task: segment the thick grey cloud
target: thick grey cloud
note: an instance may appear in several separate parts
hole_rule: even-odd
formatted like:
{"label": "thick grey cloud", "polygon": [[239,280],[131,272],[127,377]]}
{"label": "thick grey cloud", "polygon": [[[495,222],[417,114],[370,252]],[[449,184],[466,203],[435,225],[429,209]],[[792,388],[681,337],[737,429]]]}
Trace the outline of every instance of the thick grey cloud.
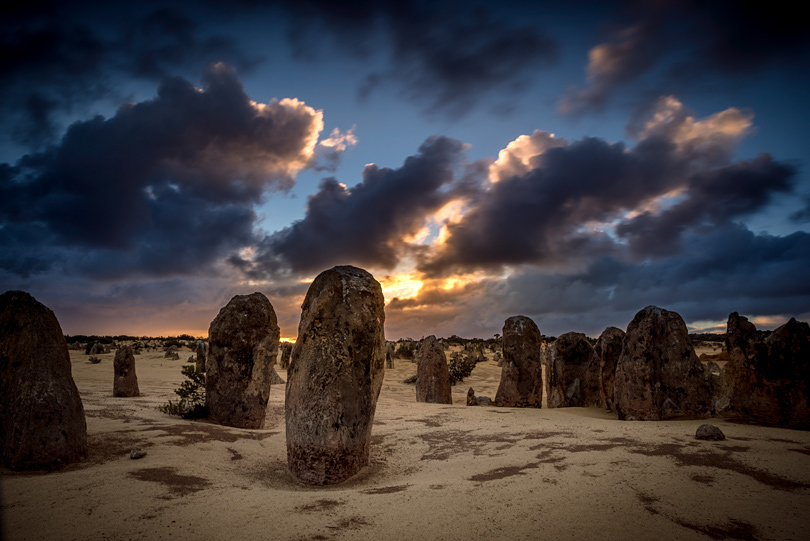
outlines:
{"label": "thick grey cloud", "polygon": [[48,267],[53,250],[82,250],[83,271],[97,275],[114,275],[138,272],[155,273],[192,272],[226,250],[246,245],[253,240],[254,207],[267,191],[289,188],[297,171],[313,162],[315,143],[323,126],[320,112],[292,99],[258,106],[246,95],[233,69],[221,63],[206,69],[201,90],[181,78],[165,78],[153,100],[122,106],[115,116],[74,123],[57,146],[40,153],[26,156],[13,166],[5,164],[0,171],[0,217],[4,246],[15,256],[3,258],[4,268],[22,275]]}
{"label": "thick grey cloud", "polygon": [[462,162],[463,143],[444,137],[432,137],[423,143],[415,156],[408,157],[400,169],[381,168],[373,164],[366,167],[359,183],[350,189],[333,178],[324,179],[317,193],[311,196],[303,219],[269,236],[262,241],[255,256],[248,259],[234,256],[229,261],[251,276],[262,277],[290,270],[301,272],[319,271],[332,265],[348,263],[379,268],[393,268],[403,254],[405,247],[404,236],[415,233],[421,228],[427,215],[437,210],[465,188],[463,174],[460,178],[455,172]]}

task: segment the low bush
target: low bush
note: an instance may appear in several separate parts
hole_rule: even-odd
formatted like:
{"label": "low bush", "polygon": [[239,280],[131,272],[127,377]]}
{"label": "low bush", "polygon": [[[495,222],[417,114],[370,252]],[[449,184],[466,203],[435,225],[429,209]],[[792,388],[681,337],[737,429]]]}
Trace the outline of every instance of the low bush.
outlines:
{"label": "low bush", "polygon": [[208,412],[205,403],[205,372],[196,369],[196,365],[190,364],[182,367],[181,373],[187,378],[175,392],[180,398],[178,401],[169,400],[166,404],[159,406],[158,410],[167,414],[179,416],[185,419],[193,419],[206,417]]}

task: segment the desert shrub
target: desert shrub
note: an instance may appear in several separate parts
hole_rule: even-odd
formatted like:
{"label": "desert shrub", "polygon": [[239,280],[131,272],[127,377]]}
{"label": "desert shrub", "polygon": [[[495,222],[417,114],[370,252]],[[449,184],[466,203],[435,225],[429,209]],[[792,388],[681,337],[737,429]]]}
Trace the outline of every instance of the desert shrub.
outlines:
{"label": "desert shrub", "polygon": [[403,342],[396,351],[396,355],[402,358],[413,359],[419,344],[416,342]]}
{"label": "desert shrub", "polygon": [[176,346],[178,349],[184,347],[185,343],[179,340],[175,339],[170,339],[163,342],[163,347],[168,348],[172,346]]}
{"label": "desert shrub", "polygon": [[205,372],[197,370],[196,365],[186,365],[181,368],[181,373],[187,378],[175,392],[181,398],[177,401],[169,400],[166,404],[159,406],[158,410],[166,414],[175,415],[188,419],[202,418],[207,416],[207,409],[205,405]]}
{"label": "desert shrub", "polygon": [[453,355],[449,362],[449,369],[451,385],[454,385],[458,382],[462,382],[465,378],[470,376],[476,365],[476,361],[474,357],[467,355]]}

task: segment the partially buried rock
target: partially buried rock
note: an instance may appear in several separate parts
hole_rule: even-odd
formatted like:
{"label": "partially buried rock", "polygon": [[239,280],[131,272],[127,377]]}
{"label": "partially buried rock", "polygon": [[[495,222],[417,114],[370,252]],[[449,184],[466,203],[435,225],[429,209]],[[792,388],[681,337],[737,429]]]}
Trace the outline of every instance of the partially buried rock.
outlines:
{"label": "partially buried rock", "polygon": [[143,450],[139,448],[135,448],[130,451],[130,458],[133,459],[139,459],[145,457],[147,453]]}
{"label": "partially buried rock", "polygon": [[598,363],[593,356],[593,349],[585,335],[581,333],[569,332],[558,337],[552,345],[546,363],[548,408],[571,407],[584,407],[598,404],[600,394],[599,386],[593,382],[598,378]]}
{"label": "partially buried rock", "polygon": [[339,483],[359,472],[368,463],[371,434],[377,400],[383,382],[385,355],[384,320],[384,300],[380,284],[367,271],[349,266],[339,266],[323,272],[312,283],[303,302],[297,340],[293,349],[288,375],[285,406],[287,457],[289,469],[298,480],[311,485],[326,485]]}
{"label": "partially buried rock", "polygon": [[608,327],[602,333],[596,343],[593,354],[598,361],[599,365],[599,387],[600,401],[599,405],[611,411],[615,411],[614,399],[615,377],[616,366],[621,353],[625,332],[615,327]]}
{"label": "partially buried rock", "polygon": [[197,371],[201,372],[205,372],[206,368],[206,346],[205,342],[201,340],[197,340],[196,345],[196,365]]}
{"label": "partially buried rock", "polygon": [[0,296],[0,396],[0,452],[3,465],[13,470],[54,469],[85,458],[87,454],[86,421],[81,399],[71,373],[71,362],[63,333],[54,313],[27,293],[20,291],[9,291]]}
{"label": "partially buried rock", "polygon": [[206,366],[206,404],[211,422],[241,428],[259,428],[263,426],[270,389],[273,366],[276,360],[280,332],[274,310],[269,300],[261,292],[248,295],[236,295],[220,311],[209,327],[209,348]]}
{"label": "partially buried rock", "polygon": [[416,398],[417,402],[452,404],[452,392],[448,365],[443,348],[432,335],[422,340],[415,355],[417,365]]}
{"label": "partially buried rock", "polygon": [[615,407],[620,420],[661,420],[681,416],[697,418],[711,415],[714,411],[710,373],[705,369],[695,353],[685,323],[677,313],[649,305],[637,314],[629,325],[624,339],[622,353],[617,365],[615,380]]}
{"label": "partially buried rock", "polygon": [[718,441],[725,440],[725,436],[721,430],[716,426],[709,424],[703,424],[698,427],[695,435],[696,439],[701,440],[705,440]]}
{"label": "partially buried rock", "polygon": [[543,389],[542,373],[543,357],[541,346],[542,336],[537,326],[533,320],[525,316],[520,315],[508,318],[505,322],[503,328],[503,357],[501,379],[495,398],[494,405],[501,407],[531,407],[538,408],[542,407]]}
{"label": "partially buried rock", "polygon": [[488,406],[492,405],[492,401],[489,397],[483,396],[475,396],[473,388],[468,388],[467,399],[466,406]]}
{"label": "partially buried rock", "polygon": [[758,422],[793,428],[810,429],[810,325],[792,319],[766,336],[744,317],[734,312],[729,317],[727,331],[727,350],[729,358],[722,375],[728,403],[724,413]]}
{"label": "partially buried rock", "polygon": [[139,390],[135,368],[135,361],[133,349],[129,346],[123,346],[117,350],[114,359],[114,371],[113,396],[120,397],[132,397],[139,396]]}

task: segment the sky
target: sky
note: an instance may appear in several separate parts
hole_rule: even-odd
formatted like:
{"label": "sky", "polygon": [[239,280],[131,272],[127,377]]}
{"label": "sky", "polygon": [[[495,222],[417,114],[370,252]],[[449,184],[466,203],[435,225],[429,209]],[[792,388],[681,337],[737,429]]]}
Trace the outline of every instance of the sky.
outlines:
{"label": "sky", "polygon": [[807,156],[810,139],[810,27],[784,3],[756,4],[733,1],[466,1],[338,2],[311,0],[110,3],[33,0],[0,9],[0,289],[25,289],[56,313],[65,334],[206,335],[209,324],[232,296],[260,291],[271,300],[284,338],[296,338],[302,298],[316,275],[336,265],[355,265],[371,272],[384,288],[387,339],[439,336],[492,337],[512,315],[527,315],[550,337],[574,330],[596,337],[609,325],[625,329],[635,313],[650,304],[678,312],[693,332],[723,332],[729,314],[737,311],[765,330],[810,315],[810,179]]}

